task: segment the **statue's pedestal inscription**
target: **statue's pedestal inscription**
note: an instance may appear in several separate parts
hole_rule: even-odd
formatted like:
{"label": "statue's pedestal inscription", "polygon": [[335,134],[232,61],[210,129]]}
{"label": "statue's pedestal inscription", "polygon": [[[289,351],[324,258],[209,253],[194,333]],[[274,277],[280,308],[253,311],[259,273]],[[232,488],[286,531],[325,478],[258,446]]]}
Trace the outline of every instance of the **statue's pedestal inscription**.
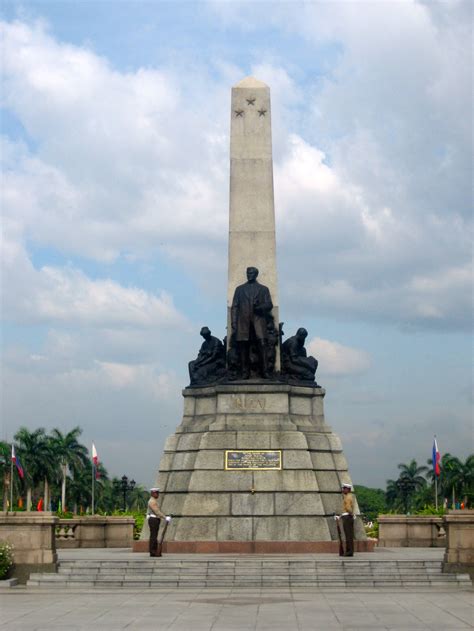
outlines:
{"label": "statue's pedestal inscription", "polygon": [[[173,517],[166,536],[168,552],[203,551],[299,551],[298,545],[309,544],[303,551],[332,550],[328,543],[336,540],[333,512],[340,512],[342,482],[351,482],[340,439],[325,422],[323,404],[325,392],[322,388],[299,387],[279,384],[221,385],[184,390],[184,417],[176,432],[167,439],[157,481],[163,495],[162,510]],[[356,519],[357,539],[365,539],[361,519]],[[231,454],[242,454],[234,459],[236,465],[227,466]],[[278,463],[278,467],[261,467],[262,462]]]}
{"label": "statue's pedestal inscription", "polygon": [[244,450],[238,451],[226,450],[225,455],[225,470],[282,470],[282,454],[281,450],[267,451],[269,450]]}

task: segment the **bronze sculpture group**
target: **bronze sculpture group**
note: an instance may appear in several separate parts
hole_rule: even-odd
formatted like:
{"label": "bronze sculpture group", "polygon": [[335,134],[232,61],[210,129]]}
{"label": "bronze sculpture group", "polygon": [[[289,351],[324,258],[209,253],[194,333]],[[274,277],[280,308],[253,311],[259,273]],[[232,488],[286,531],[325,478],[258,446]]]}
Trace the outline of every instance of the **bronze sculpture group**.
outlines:
{"label": "bronze sculpture group", "polygon": [[[230,315],[231,333],[230,340],[222,342],[212,335],[208,327],[203,327],[199,333],[204,339],[196,359],[189,363],[190,386],[202,386],[229,381],[246,381],[250,379],[267,380],[303,385],[316,386],[315,378],[318,362],[314,357],[308,356],[304,344],[308,334],[305,328],[299,328],[295,335],[282,342],[282,323],[276,328],[272,312],[273,306],[269,289],[257,281],[258,269],[254,267],[248,267],[246,271],[248,281],[235,289]],[[275,370],[278,347],[280,347],[281,365],[279,373]]]}

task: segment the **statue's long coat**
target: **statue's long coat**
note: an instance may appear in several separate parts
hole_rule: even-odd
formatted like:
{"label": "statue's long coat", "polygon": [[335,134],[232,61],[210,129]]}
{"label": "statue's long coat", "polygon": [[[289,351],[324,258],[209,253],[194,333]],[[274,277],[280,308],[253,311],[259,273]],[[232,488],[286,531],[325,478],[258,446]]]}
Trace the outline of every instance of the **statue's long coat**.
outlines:
{"label": "statue's long coat", "polygon": [[235,342],[248,341],[250,337],[251,326],[253,326],[257,339],[265,339],[267,335],[266,329],[267,325],[267,321],[266,317],[271,311],[273,307],[269,289],[256,281],[252,283],[246,283],[237,287],[234,294],[231,310],[231,320],[235,333]]}

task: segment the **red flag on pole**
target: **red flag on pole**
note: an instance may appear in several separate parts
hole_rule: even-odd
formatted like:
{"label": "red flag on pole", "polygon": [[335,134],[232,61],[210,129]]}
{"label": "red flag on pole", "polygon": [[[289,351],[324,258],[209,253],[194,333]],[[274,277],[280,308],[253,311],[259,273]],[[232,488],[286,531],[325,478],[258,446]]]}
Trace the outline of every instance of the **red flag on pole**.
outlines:
{"label": "red flag on pole", "polygon": [[440,453],[438,449],[436,438],[434,438],[434,441],[432,451],[432,460],[433,472],[437,478],[440,474],[441,470],[440,469]]}
{"label": "red flag on pole", "polygon": [[94,466],[94,470],[95,478],[96,480],[100,479],[100,473],[98,467],[99,461],[97,451],[95,447],[94,443],[92,443],[92,458]]}
{"label": "red flag on pole", "polygon": [[11,457],[12,461],[15,465],[17,469],[19,475],[22,480],[24,477],[24,471],[19,458],[20,457],[16,456],[15,449],[14,445],[12,443],[12,448]]}

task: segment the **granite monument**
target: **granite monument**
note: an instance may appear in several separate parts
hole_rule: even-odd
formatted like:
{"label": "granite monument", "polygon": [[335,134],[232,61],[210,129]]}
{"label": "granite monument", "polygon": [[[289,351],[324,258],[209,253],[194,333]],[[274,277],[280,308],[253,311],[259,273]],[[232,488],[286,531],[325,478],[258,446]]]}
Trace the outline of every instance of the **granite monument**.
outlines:
{"label": "granite monument", "polygon": [[[204,341],[198,356],[189,366],[191,385],[183,390],[184,410],[182,421],[166,442],[156,481],[163,494],[162,510],[174,517],[168,529],[164,552],[299,552],[338,551],[337,534],[333,514],[341,509],[341,483],[352,483],[339,437],[324,420],[324,389],[315,382],[317,359],[308,356],[304,344],[307,334],[303,327],[282,344],[283,328],[279,319],[274,210],[270,91],[268,86],[250,76],[232,88],[230,150],[230,193],[226,357],[219,343],[205,327],[201,331]],[[368,549],[362,523],[358,518],[355,529],[358,549]],[[146,545],[147,532],[135,548]]]}

